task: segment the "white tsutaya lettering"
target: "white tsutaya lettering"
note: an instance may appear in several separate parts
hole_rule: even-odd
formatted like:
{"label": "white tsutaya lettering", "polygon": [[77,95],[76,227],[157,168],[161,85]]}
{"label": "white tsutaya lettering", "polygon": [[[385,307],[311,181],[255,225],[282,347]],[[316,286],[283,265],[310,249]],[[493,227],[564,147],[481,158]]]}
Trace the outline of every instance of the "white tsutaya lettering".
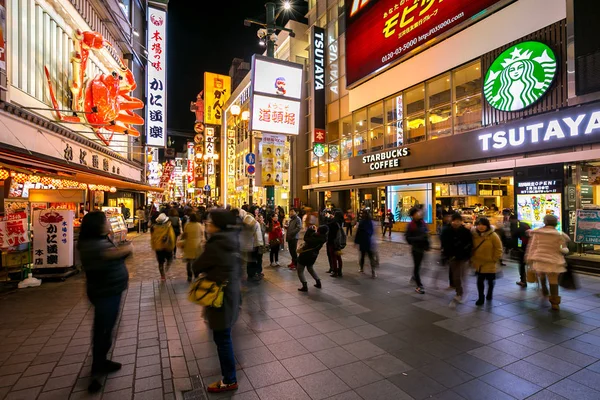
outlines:
{"label": "white tsutaya lettering", "polygon": [[545,124],[541,123],[530,125],[529,125],[525,128],[530,131],[531,131],[531,143],[535,143],[539,142],[539,130],[543,128]]}
{"label": "white tsutaya lettering", "polygon": [[478,139],[482,142],[482,150],[484,151],[488,151],[489,149],[489,142],[493,135],[490,133],[485,134],[479,135]]}
{"label": "white tsutaya lettering", "polygon": [[493,146],[494,148],[499,149],[505,148],[508,142],[506,138],[506,132],[502,131],[497,131],[493,136],[494,143]]}
{"label": "white tsutaya lettering", "polygon": [[571,137],[580,135],[579,134],[579,126],[585,117],[585,114],[580,114],[582,115],[578,115],[576,119],[574,121],[571,117],[565,118],[563,118],[563,120],[570,130],[570,135]]}
{"label": "white tsutaya lettering", "polygon": [[524,144],[526,136],[525,135],[525,128],[521,126],[518,130],[518,134],[519,136],[517,140],[516,135],[516,129],[509,129],[509,142],[511,146],[519,146]]}
{"label": "white tsutaya lettering", "polygon": [[565,135],[560,124],[558,120],[551,120],[548,124],[543,140],[544,141],[548,141],[552,138],[555,137],[558,139],[564,139]]}
{"label": "white tsutaya lettering", "polygon": [[593,112],[587,125],[586,129],[584,133],[589,134],[593,133],[593,130],[600,129],[600,111],[595,111],[597,112]]}

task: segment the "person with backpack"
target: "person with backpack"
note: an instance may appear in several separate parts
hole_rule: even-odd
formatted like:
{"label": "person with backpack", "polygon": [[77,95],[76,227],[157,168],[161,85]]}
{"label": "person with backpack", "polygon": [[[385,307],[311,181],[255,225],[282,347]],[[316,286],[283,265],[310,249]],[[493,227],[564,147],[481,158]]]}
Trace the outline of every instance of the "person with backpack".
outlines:
{"label": "person with backpack", "polygon": [[[471,263],[477,274],[477,279],[478,299],[476,303],[477,307],[483,305],[485,300],[491,301],[493,297],[493,292],[496,276],[498,262],[501,260],[503,249],[502,242],[495,229],[487,218],[482,217],[477,221],[476,226],[472,228],[473,244],[473,250],[471,259]],[[488,289],[487,296],[484,298],[484,282],[488,281]]]}
{"label": "person with backpack", "polygon": [[412,220],[408,225],[405,236],[407,243],[411,246],[411,250],[414,266],[412,279],[410,280],[416,284],[415,291],[420,294],[425,294],[424,288],[420,276],[420,269],[426,251],[430,250],[429,234],[427,226],[423,219],[423,211],[418,208],[414,207],[408,212]]}
{"label": "person with backpack", "polygon": [[328,272],[330,272],[332,277],[343,277],[342,268],[343,264],[341,255],[341,251],[346,247],[346,235],[342,228],[343,222],[343,213],[338,210],[334,212],[334,216],[327,225],[329,230],[327,245],[327,252],[330,269]]}
{"label": "person with backpack", "polygon": [[456,291],[456,295],[453,300],[456,303],[462,303],[463,292],[464,294],[462,283],[464,274],[467,268],[467,263],[471,256],[473,245],[473,239],[470,230],[464,226],[461,214],[456,213],[451,216],[451,223],[443,228],[440,236],[443,257],[448,262],[452,277],[452,282]]}
{"label": "person with backpack", "polygon": [[297,263],[297,274],[302,286],[302,287],[297,290],[303,292],[308,292],[308,287],[304,272],[306,268],[310,274],[315,280],[315,288],[322,288],[321,282],[313,267],[318,257],[320,250],[327,241],[328,235],[328,227],[325,225],[321,226],[317,229],[315,225],[312,225],[306,228],[306,232],[303,238],[304,241],[299,253]]}
{"label": "person with backpack", "polygon": [[360,253],[359,268],[359,273],[363,273],[365,257],[367,254],[370,260],[372,279],[376,278],[377,276],[375,271],[378,266],[378,256],[375,249],[375,243],[373,242],[374,226],[368,210],[363,210],[361,216],[358,226],[355,238],[355,244],[358,245]]}
{"label": "person with backpack", "polygon": [[156,219],[156,223],[151,226],[151,248],[155,251],[157,259],[159,265],[159,269],[162,281],[166,281],[165,270],[165,261],[168,270],[173,260],[173,253],[176,242],[176,237],[169,218],[162,212]]}

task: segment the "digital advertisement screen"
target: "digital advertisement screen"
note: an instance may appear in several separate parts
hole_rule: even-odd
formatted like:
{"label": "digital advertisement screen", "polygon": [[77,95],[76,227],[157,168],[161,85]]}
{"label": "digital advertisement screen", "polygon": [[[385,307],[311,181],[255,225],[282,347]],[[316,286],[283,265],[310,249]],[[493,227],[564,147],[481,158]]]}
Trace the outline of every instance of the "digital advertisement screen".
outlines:
{"label": "digital advertisement screen", "polygon": [[516,182],[515,189],[517,196],[517,213],[519,220],[528,223],[533,230],[544,226],[543,220],[545,215],[555,215],[558,219],[558,225],[557,229],[561,231],[562,221],[562,181],[558,180],[530,181]]}
{"label": "digital advertisement screen", "polygon": [[300,126],[300,107],[301,103],[297,101],[292,101],[280,98],[257,95],[253,96],[252,110],[251,129],[266,132],[293,135],[298,135]]}
{"label": "digital advertisement screen", "polygon": [[254,88],[254,92],[286,98],[295,99],[301,99],[302,95],[303,77],[303,70],[301,64],[275,62],[256,57],[255,55],[254,66],[254,78],[253,82]]}
{"label": "digital advertisement screen", "polygon": [[507,0],[347,0],[346,5],[346,49],[347,85],[351,86],[366,77],[399,60],[422,50],[433,41],[460,27],[464,27],[489,14],[487,10],[491,7],[501,3],[506,4]]}

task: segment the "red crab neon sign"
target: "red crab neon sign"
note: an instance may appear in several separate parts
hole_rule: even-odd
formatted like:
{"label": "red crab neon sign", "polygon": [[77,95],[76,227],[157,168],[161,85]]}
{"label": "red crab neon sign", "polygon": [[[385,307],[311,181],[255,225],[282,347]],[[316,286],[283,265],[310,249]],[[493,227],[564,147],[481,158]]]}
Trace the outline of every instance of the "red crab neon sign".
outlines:
{"label": "red crab neon sign", "polygon": [[[72,95],[72,105],[73,115],[64,115],[60,112],[60,108],[53,88],[49,71],[47,67],[44,68],[48,84],[52,105],[58,120],[73,123],[81,123],[90,127],[101,141],[108,146],[115,133],[122,134],[127,134],[138,137],[141,133],[132,125],[144,125],[144,119],[131,110],[143,109],[144,103],[140,100],[129,95],[137,86],[133,74],[121,59],[120,62],[120,69],[109,74],[99,74],[91,80],[85,76],[90,50],[98,51],[106,46],[113,47],[99,33],[90,31],[83,32],[77,29],[73,39],[75,49],[71,58],[73,77],[70,83],[70,88]],[[103,128],[110,133],[108,137],[101,131]]]}

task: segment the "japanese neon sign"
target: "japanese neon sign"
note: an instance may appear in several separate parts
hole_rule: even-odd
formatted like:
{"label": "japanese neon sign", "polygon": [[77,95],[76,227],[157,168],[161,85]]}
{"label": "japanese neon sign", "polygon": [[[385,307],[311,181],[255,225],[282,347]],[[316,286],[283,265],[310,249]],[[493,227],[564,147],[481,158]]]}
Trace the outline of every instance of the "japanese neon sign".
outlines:
{"label": "japanese neon sign", "polygon": [[166,141],[166,128],[165,124],[166,120],[166,12],[162,10],[150,7],[149,12],[150,12],[147,37],[148,41],[147,47],[148,51],[147,86],[148,103],[147,106],[147,129],[146,142],[148,146],[159,147],[165,147]]}

